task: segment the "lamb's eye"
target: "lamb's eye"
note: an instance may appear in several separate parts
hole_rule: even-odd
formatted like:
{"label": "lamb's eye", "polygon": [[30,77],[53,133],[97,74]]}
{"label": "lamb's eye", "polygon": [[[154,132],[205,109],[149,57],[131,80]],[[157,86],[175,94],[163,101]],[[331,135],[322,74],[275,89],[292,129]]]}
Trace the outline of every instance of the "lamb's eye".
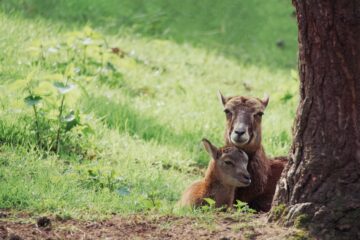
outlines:
{"label": "lamb's eye", "polygon": [[232,114],[230,110],[229,109],[225,109],[224,111],[227,116],[231,116]]}
{"label": "lamb's eye", "polygon": [[226,165],[230,166],[234,166],[234,163],[231,161],[224,161]]}

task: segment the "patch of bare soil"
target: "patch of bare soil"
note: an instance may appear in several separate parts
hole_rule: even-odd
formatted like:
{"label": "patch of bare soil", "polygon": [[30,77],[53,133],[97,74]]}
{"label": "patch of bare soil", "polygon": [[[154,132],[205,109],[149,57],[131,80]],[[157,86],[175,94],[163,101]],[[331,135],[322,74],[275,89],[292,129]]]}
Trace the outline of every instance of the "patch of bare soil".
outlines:
{"label": "patch of bare soil", "polygon": [[62,220],[55,217],[39,217],[18,213],[0,213],[0,239],[16,240],[27,239],[116,239],[179,239],[183,240],[212,239],[230,240],[231,239],[270,240],[291,239],[297,236],[298,230],[280,227],[266,221],[266,215],[262,214],[257,215],[247,220],[242,221],[222,214],[215,216],[213,220],[200,219],[187,217],[165,216],[152,216],[136,215],[124,217],[116,216],[106,220],[98,221],[70,220]]}

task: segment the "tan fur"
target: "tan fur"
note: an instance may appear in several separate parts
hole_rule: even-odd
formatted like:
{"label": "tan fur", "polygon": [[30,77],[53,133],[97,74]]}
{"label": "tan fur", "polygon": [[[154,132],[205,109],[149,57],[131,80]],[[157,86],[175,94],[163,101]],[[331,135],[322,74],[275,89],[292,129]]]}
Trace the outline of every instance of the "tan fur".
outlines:
{"label": "tan fur", "polygon": [[180,206],[200,206],[205,204],[204,198],[209,198],[213,199],[216,203],[215,207],[220,207],[224,206],[228,207],[232,206],[234,199],[234,195],[235,187],[233,186],[224,185],[217,179],[215,165],[215,161],[211,160],[208,167],[205,178],[201,180],[197,181],[190,185],[190,186],[184,193],[180,201]]}
{"label": "tan fur", "polygon": [[[215,207],[231,207],[234,200],[235,185],[229,183],[229,173],[225,173],[224,168],[231,168],[231,166],[225,166],[224,160],[229,159],[236,161],[235,165],[242,166],[242,168],[236,167],[238,172],[230,177],[235,177],[240,180],[243,174],[250,176],[246,169],[248,159],[245,153],[235,147],[227,147],[225,148],[216,149],[216,153],[212,155],[212,159],[209,163],[204,179],[197,181],[190,185],[187,190],[185,190],[179,203],[180,206],[200,206],[205,204],[204,198],[210,198],[216,201]],[[242,162],[246,161],[244,166]]]}

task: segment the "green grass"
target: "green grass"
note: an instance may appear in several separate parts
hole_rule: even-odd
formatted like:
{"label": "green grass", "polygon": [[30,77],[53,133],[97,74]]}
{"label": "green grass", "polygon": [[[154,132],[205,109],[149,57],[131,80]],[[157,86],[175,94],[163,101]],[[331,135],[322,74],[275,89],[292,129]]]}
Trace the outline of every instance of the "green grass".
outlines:
{"label": "green grass", "polygon": [[[8,1],[0,3],[0,109],[0,207],[35,212],[53,212],[61,215],[82,216],[102,216],[112,213],[127,214],[141,211],[167,213],[171,212],[182,191],[192,181],[199,178],[208,161],[208,157],[200,146],[200,138],[207,137],[218,146],[222,144],[225,121],[221,106],[216,96],[217,89],[221,89],[225,95],[243,95],[262,96],[265,92],[271,96],[269,106],[263,118],[264,145],[268,155],[273,156],[287,154],[291,140],[291,127],[296,108],[298,85],[295,71],[296,43],[295,23],[291,16],[292,8],[289,3],[275,0],[263,2],[257,1],[204,1],[202,5],[188,1],[181,2],[155,1]],[[45,130],[41,133],[51,141],[56,123],[56,114],[60,99],[51,83],[61,80],[69,65],[81,70],[70,79],[78,87],[65,97],[66,111],[73,109],[80,112],[82,126],[68,132],[63,143],[64,147],[58,155],[49,148],[37,148],[32,111],[22,100],[27,96],[22,79],[32,79],[40,84],[33,89],[45,98],[38,107],[44,115],[41,125]],[[90,33],[97,37],[84,53],[84,45],[78,42]],[[123,59],[110,52],[110,47],[117,47],[128,53]],[[285,49],[276,48],[275,42],[279,39],[285,40]],[[88,135],[82,131],[85,124],[92,130]],[[59,46],[56,54],[47,50]],[[107,73],[99,74],[99,68],[104,68]],[[65,50],[75,42],[77,47]],[[40,44],[45,55],[42,60]]]}
{"label": "green grass", "polygon": [[[85,24],[98,28],[107,33],[130,32],[141,37],[173,40],[180,44],[185,43],[214,50],[238,60],[244,64],[253,64],[275,68],[286,69],[290,67],[296,67],[296,57],[294,53],[296,46],[296,34],[295,19],[292,15],[293,9],[289,2],[281,0],[262,1],[258,0],[249,1],[233,0],[225,0],[221,1],[207,0],[196,2],[191,0],[173,1],[156,0],[151,1],[141,0],[110,0],[104,1],[70,0],[63,1],[53,0],[25,0],[21,1],[15,0],[8,0],[2,3],[3,12],[11,13],[15,12],[28,19],[45,19],[49,22],[61,23],[62,26],[77,26]],[[284,48],[279,48],[275,45],[279,40],[284,42]]]}

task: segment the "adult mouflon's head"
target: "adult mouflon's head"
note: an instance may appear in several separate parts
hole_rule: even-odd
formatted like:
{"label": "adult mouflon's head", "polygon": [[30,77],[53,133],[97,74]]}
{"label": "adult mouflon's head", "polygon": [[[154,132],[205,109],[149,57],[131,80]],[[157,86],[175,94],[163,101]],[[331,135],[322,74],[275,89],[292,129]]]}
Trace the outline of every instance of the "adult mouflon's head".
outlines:
{"label": "adult mouflon's head", "polygon": [[251,97],[238,96],[234,97],[224,97],[219,91],[219,98],[223,106],[226,117],[227,124],[225,134],[225,140],[227,144],[232,144],[242,149],[248,153],[256,152],[261,146],[261,124],[262,116],[267,106],[270,98],[266,96],[262,99]]}
{"label": "adult mouflon's head", "polygon": [[212,144],[209,140],[203,138],[202,142],[206,150],[215,162],[215,167],[217,175],[221,181],[225,184],[235,187],[244,187],[249,186],[251,182],[251,178],[249,173],[247,169],[248,161],[248,157],[246,153],[236,147],[232,146],[228,147],[218,148]]}

